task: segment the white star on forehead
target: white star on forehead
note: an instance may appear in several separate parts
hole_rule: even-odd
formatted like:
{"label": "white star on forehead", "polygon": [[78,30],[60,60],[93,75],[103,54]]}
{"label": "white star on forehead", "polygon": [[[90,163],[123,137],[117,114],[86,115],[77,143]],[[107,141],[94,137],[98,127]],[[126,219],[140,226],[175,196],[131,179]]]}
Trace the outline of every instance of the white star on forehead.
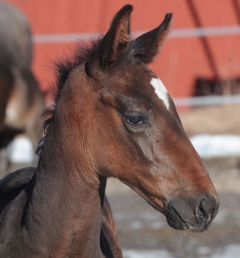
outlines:
{"label": "white star on forehead", "polygon": [[158,96],[164,103],[168,110],[170,106],[169,100],[168,93],[164,85],[160,79],[158,78],[152,78],[150,82],[150,83],[153,87],[155,90],[155,92]]}

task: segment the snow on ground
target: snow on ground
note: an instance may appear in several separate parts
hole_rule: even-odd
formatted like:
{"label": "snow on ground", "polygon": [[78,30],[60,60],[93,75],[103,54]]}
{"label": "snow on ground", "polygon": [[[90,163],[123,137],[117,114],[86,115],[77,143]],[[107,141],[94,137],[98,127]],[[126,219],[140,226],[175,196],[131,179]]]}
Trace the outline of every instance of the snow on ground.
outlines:
{"label": "snow on ground", "polygon": [[203,134],[199,135],[196,135],[190,138],[191,141],[193,145],[201,157],[208,157],[229,156],[240,156],[240,136],[234,135],[212,135]]}
{"label": "snow on ground", "polygon": [[[229,156],[240,156],[240,136],[234,135],[215,135],[199,134],[201,135],[196,135],[190,138],[193,145],[201,157],[208,157]],[[9,153],[11,162],[16,163],[30,163],[33,159],[34,155],[34,151],[31,143],[28,139],[21,137],[17,137],[11,144],[8,148]]]}
{"label": "snow on ground", "polygon": [[[198,250],[199,256],[197,257],[202,257],[202,258],[206,257],[211,258],[234,258],[239,257],[240,251],[240,245],[232,244],[225,247],[221,247],[214,249],[207,247],[200,247]],[[175,258],[177,257],[173,254],[165,250],[142,250],[126,249],[122,251],[125,258],[154,258],[158,257],[167,258]]]}
{"label": "snow on ground", "polygon": [[8,150],[9,158],[12,163],[30,163],[33,161],[34,155],[34,149],[33,149],[31,141],[27,138],[23,137],[17,137],[10,145],[9,143]]}
{"label": "snow on ground", "polygon": [[126,249],[128,250],[123,250],[123,254],[124,258],[154,258],[158,257],[167,258],[175,258],[172,254],[167,251],[163,250],[142,250]]}

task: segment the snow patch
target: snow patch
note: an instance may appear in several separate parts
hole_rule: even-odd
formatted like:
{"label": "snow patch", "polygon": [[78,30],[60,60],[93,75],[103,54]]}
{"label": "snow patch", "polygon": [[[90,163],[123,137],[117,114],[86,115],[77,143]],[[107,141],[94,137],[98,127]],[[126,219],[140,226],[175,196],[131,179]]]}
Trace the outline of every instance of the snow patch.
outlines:
{"label": "snow patch", "polygon": [[19,137],[15,139],[9,144],[8,149],[9,160],[13,163],[32,163],[32,162],[34,158],[34,152],[31,141],[27,138],[23,137]]}
{"label": "snow patch", "polygon": [[204,134],[200,135],[197,135],[190,138],[191,141],[196,150],[201,157],[211,157],[232,156],[240,156],[240,136],[234,135],[213,135]]}
{"label": "snow patch", "polygon": [[[240,245],[234,244],[230,244],[232,245],[227,245],[229,246],[215,248],[205,247],[198,248],[198,250],[197,251],[201,258],[205,257],[212,258],[234,258],[239,257],[240,249]],[[126,249],[122,251],[125,258],[154,258],[158,257],[171,258],[175,258],[176,256],[166,250],[142,250]]]}
{"label": "snow patch", "polygon": [[141,250],[125,249],[127,250],[123,250],[123,256],[126,258],[153,258],[160,257],[169,258],[173,258],[176,256],[174,256],[169,252],[165,250]]}

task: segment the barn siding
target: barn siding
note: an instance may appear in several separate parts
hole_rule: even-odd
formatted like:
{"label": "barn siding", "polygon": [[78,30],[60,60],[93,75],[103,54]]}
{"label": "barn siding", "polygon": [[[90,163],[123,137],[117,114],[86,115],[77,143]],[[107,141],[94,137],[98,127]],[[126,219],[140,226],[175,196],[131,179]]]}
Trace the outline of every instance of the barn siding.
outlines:
{"label": "barn siding", "polygon": [[[124,4],[129,3],[134,6],[134,11],[132,14],[132,32],[149,30],[157,26],[162,20],[167,12],[173,12],[173,30],[182,29],[193,29],[200,26],[204,28],[234,26],[238,26],[240,22],[240,1],[234,0],[161,0],[151,0],[147,1],[143,0],[117,0],[113,1],[107,0],[11,0],[7,1],[12,3],[25,13],[31,24],[33,35],[54,34],[89,33],[106,32],[113,16]],[[194,37],[169,38],[161,52],[161,57],[158,57],[151,66],[164,83],[173,97],[191,96],[193,93],[193,88],[195,84],[196,78],[202,77],[211,79],[218,78],[222,79],[240,77],[239,60],[240,62],[240,34],[234,35],[208,36],[204,38]],[[43,90],[46,90],[54,79],[53,62],[58,56],[68,55],[74,47],[74,42],[57,42],[53,43],[34,43],[34,61],[33,68],[40,83]]]}

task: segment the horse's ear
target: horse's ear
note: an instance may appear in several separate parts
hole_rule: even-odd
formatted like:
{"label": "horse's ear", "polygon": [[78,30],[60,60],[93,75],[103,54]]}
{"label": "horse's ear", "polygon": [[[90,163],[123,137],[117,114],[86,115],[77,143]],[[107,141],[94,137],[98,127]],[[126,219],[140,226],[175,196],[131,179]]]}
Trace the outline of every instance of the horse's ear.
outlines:
{"label": "horse's ear", "polygon": [[167,36],[169,31],[170,23],[172,17],[172,13],[167,13],[162,23],[156,28],[142,35],[133,41],[131,43],[131,52],[135,57],[139,59],[144,63],[149,63],[153,61],[154,56],[158,53],[161,48],[163,43]]}
{"label": "horse's ear", "polygon": [[99,58],[100,64],[100,65],[105,67],[110,63],[116,61],[119,56],[123,51],[126,47],[130,39],[130,15],[132,11],[132,5],[125,5],[125,6],[121,8],[115,16],[108,31],[101,41],[99,48],[100,60]]}

